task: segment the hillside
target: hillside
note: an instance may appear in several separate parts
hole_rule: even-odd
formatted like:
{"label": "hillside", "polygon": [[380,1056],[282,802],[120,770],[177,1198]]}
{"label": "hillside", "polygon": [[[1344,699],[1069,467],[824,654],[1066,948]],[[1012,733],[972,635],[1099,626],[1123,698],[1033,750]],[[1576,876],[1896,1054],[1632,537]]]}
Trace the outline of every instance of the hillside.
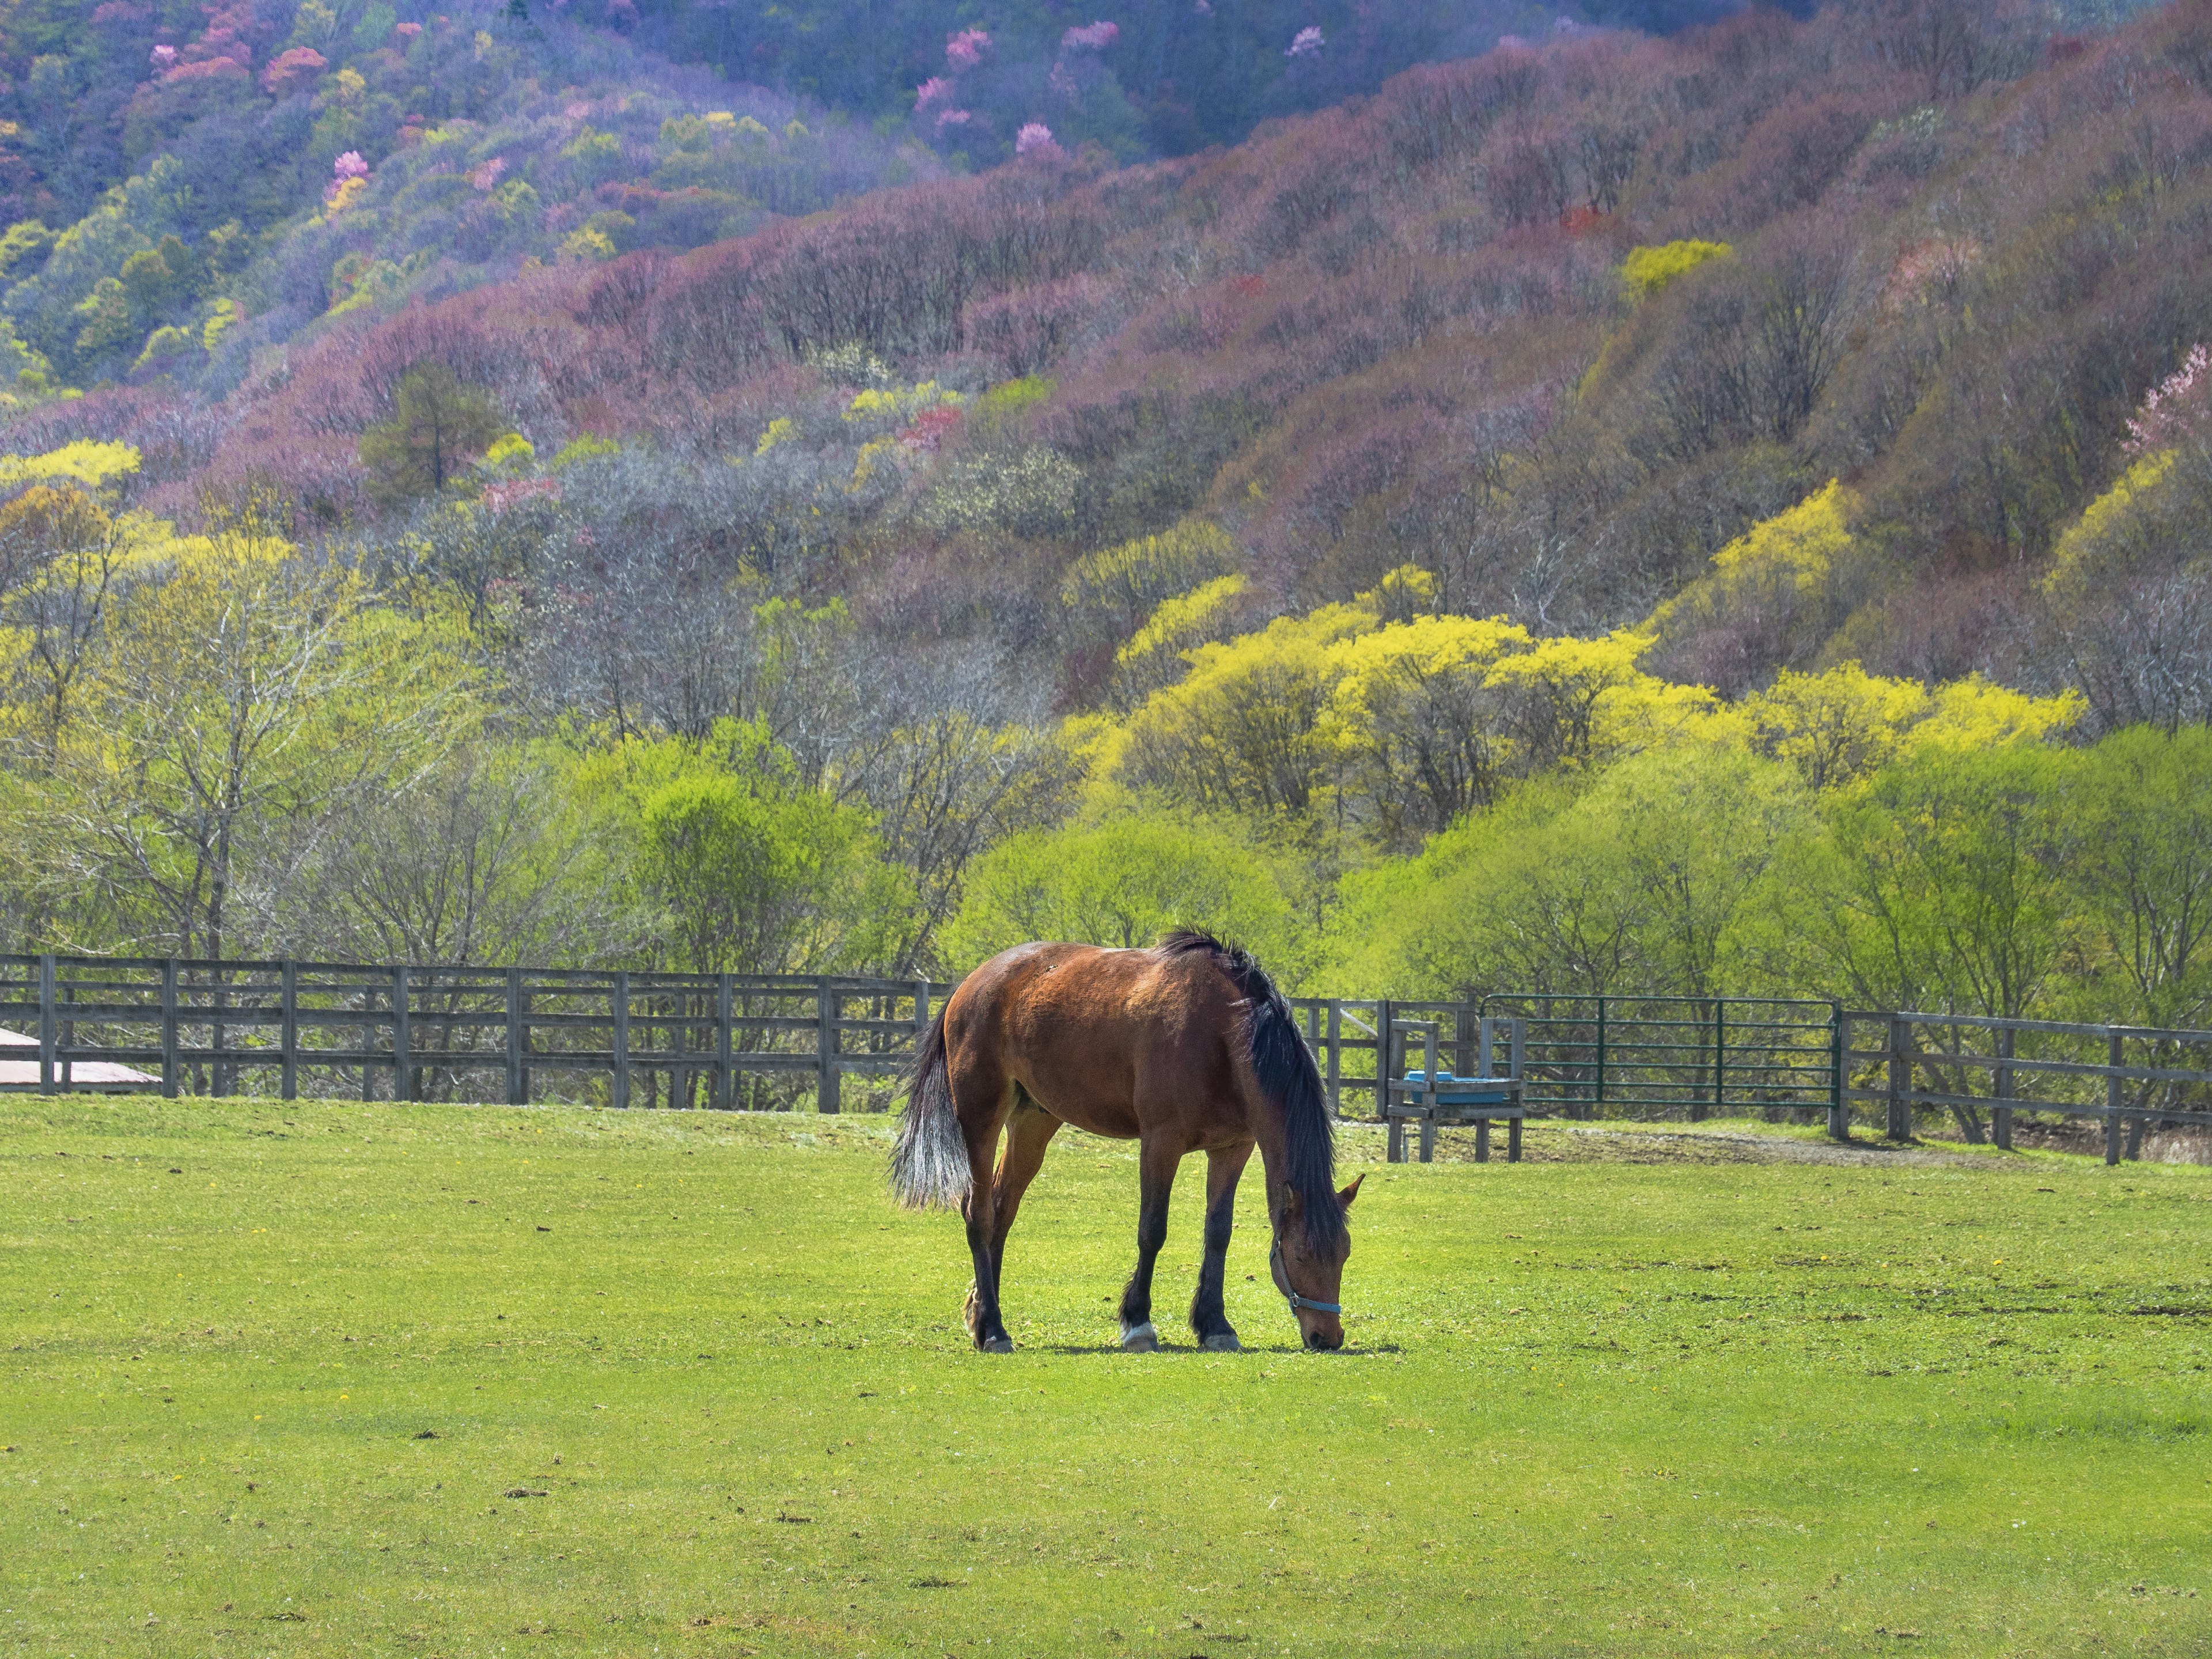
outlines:
{"label": "hillside", "polygon": [[[1200,515],[1228,533],[1252,583],[1239,615],[1348,597],[1408,562],[1435,573],[1444,607],[1579,631],[1639,621],[1680,591],[1655,661],[1726,691],[1840,656],[1925,678],[1979,671],[2043,687],[2067,673],[2033,593],[2062,535],[2122,469],[2130,412],[2212,325],[2200,283],[2208,118],[2203,9],[2185,7],[2094,42],[2001,31],[1972,46],[1840,12],[1802,23],[1765,13],[1667,41],[1603,33],[1408,73],[1372,100],[1268,129],[1233,150],[1128,168],[1045,150],[985,175],[922,183],[690,253],[570,262],[384,321],[373,304],[338,318],[228,399],[209,477],[276,482],[320,522],[369,525],[360,434],[387,414],[400,370],[434,357],[477,385],[546,456],[580,434],[653,437],[661,465],[707,469],[716,523],[698,532],[784,592],[846,599],[890,632],[986,637],[1078,706],[1097,699],[1116,637],[1086,638],[1059,594],[1073,559]],[[1701,580],[1720,547],[1839,478],[1850,546],[1815,584]],[[109,398],[49,416],[40,433],[128,436],[164,402]],[[481,143],[413,167],[464,191]],[[196,454],[160,477],[174,503],[201,482]],[[780,548],[797,509],[809,520],[804,550]]]}
{"label": "hillside", "polygon": [[[514,56],[501,98],[372,158],[306,221],[276,220],[190,350],[72,398],[25,380],[0,513],[10,661],[3,895],[17,933],[101,947],[734,966],[952,968],[1033,933],[1135,940],[1170,919],[1231,927],[1310,984],[1786,988],[1890,1006],[2072,1007],[2172,1025],[2212,1015],[2212,819],[2201,726],[2212,711],[2212,620],[2202,527],[2212,495],[2212,292],[2203,286],[2212,181],[2212,3],[2191,0],[2082,36],[2000,8],[1924,3],[1737,16],[1662,39],[1578,26],[1395,76],[1372,96],[1261,125],[1240,144],[1140,163],[1038,136],[1009,164],[972,173],[903,131],[552,91]],[[433,21],[405,49],[494,66],[556,33],[482,46]],[[687,247],[685,207],[726,193],[755,228]],[[33,327],[50,273],[99,242],[74,231],[5,302]],[[88,292],[134,305],[158,242]],[[536,204],[504,242],[489,227],[518,183]],[[604,53],[638,50],[603,29],[557,37]],[[145,241],[129,188],[100,209]],[[773,177],[817,191],[769,206]]]}
{"label": "hillside", "polygon": [[245,377],[255,355],[327,317],[448,294],[548,262],[604,258],[630,246],[694,247],[939,167],[929,150],[877,137],[776,94],[668,64],[606,30],[530,21],[491,7],[401,21],[389,6],[170,7],[112,0],[97,7],[15,5],[0,16],[0,58],[15,75],[0,88],[0,204],[9,226],[0,243],[0,347],[19,408],[70,387],[159,380],[217,398]]}

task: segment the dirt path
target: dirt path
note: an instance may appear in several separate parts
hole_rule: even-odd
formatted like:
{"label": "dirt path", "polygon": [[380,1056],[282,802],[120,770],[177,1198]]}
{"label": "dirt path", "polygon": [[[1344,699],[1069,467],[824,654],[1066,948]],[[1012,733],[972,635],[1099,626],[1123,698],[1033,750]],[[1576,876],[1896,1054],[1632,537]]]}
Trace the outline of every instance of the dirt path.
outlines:
{"label": "dirt path", "polygon": [[[1524,1137],[1525,1162],[1600,1162],[1643,1164],[1787,1163],[1851,1167],[1903,1167],[1953,1165],[1986,1161],[1971,1155],[1925,1145],[1901,1146],[1862,1137],[1844,1144],[1717,1127],[1697,1129],[1542,1122],[1528,1124]],[[1439,1162],[1472,1162],[1474,1158],[1474,1133],[1462,1129],[1439,1133],[1436,1155]],[[1504,1135],[1502,1127],[1493,1137],[1493,1158],[1503,1158]],[[1375,1131],[1375,1156],[1381,1156],[1382,1135]]]}

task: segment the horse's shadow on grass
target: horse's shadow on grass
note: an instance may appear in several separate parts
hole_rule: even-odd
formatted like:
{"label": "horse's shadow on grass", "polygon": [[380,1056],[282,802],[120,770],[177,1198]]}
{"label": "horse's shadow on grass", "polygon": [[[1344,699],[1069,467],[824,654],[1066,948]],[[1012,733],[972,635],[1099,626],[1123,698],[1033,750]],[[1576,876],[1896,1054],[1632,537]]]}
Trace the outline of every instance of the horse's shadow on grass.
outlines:
{"label": "horse's shadow on grass", "polygon": [[[1018,1345],[1018,1351],[1070,1356],[1091,1355],[1121,1355],[1126,1352],[1118,1342],[1091,1344],[1062,1343],[1025,1343]],[[1257,1358],[1299,1356],[1308,1352],[1300,1343],[1246,1344],[1240,1352]],[[1170,1344],[1164,1341],[1153,1352],[1163,1355],[1224,1357],[1217,1351],[1204,1350],[1195,1344]],[[1341,1356],[1351,1358],[1375,1354],[1395,1354],[1404,1352],[1398,1344],[1361,1345],[1337,1351]]]}

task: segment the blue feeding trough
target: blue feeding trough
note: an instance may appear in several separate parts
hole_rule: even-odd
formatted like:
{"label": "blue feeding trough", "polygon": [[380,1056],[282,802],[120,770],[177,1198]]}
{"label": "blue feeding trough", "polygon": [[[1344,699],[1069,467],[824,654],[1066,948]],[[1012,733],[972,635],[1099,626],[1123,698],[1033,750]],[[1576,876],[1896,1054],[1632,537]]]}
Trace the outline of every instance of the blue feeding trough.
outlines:
{"label": "blue feeding trough", "polygon": [[[1481,1105],[1504,1105],[1514,1097],[1510,1079],[1486,1078],[1459,1078],[1449,1070],[1439,1069],[1436,1076],[1435,1104],[1444,1106]],[[1425,1092],[1428,1085],[1426,1071],[1416,1067],[1406,1073],[1403,1081],[1411,1090]]]}

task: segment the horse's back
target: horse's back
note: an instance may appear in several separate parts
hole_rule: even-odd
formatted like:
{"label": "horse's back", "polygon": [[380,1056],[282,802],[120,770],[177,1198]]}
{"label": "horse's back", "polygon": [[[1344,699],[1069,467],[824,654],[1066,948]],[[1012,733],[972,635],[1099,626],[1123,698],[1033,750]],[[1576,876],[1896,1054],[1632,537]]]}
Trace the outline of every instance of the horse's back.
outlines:
{"label": "horse's back", "polygon": [[1124,1139],[1140,1135],[1162,1111],[1232,1107],[1241,1101],[1233,1055],[1238,1025],[1237,994],[1214,963],[1204,956],[1042,942],[1017,947],[986,962],[964,981],[946,1010],[948,1048],[954,1058],[956,1099],[963,1070],[981,1091],[1015,1081],[1054,1115],[1091,1132]]}

